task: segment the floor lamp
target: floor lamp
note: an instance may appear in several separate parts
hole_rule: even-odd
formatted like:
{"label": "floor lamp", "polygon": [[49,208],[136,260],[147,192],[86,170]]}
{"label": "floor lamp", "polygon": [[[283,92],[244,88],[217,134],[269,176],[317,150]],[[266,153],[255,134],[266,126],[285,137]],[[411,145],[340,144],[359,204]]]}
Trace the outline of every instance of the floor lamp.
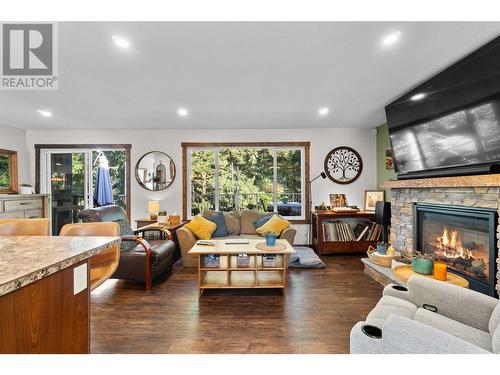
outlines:
{"label": "floor lamp", "polygon": [[313,201],[312,196],[312,191],[311,186],[313,182],[319,178],[325,179],[327,176],[325,172],[321,172],[321,173],[310,181],[309,182],[309,203],[308,201],[310,220],[308,236],[308,245],[312,245],[312,219],[313,221],[312,212],[312,205]]}

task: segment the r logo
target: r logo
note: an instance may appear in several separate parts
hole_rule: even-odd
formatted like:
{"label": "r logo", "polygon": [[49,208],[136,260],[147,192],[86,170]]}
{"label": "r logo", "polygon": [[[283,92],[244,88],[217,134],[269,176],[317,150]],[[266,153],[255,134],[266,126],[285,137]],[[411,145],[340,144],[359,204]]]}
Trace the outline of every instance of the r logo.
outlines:
{"label": "r logo", "polygon": [[53,61],[54,57],[53,32],[53,25],[48,23],[46,24],[3,24],[2,41],[2,63],[3,69],[2,74],[5,76],[42,76],[53,75]]}

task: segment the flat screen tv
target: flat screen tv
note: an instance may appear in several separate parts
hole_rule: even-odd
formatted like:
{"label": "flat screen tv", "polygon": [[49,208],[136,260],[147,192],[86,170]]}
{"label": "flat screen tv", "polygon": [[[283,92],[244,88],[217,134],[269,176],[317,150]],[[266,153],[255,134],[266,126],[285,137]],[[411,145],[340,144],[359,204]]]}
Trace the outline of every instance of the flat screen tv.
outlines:
{"label": "flat screen tv", "polygon": [[493,40],[405,94],[385,107],[395,168],[398,178],[413,178],[494,173],[500,172],[500,36]]}

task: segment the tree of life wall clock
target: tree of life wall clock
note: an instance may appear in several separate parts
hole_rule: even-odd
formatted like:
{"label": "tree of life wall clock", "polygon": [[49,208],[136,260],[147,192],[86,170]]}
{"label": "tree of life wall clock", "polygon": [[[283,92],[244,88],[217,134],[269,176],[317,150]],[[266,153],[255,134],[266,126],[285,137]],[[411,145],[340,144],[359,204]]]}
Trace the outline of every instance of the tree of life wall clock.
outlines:
{"label": "tree of life wall clock", "polygon": [[354,182],[361,174],[363,165],[362,160],[358,152],[351,148],[346,146],[342,146],[332,149],[327,155],[324,162],[324,170],[328,177],[334,182],[340,184],[348,184]]}

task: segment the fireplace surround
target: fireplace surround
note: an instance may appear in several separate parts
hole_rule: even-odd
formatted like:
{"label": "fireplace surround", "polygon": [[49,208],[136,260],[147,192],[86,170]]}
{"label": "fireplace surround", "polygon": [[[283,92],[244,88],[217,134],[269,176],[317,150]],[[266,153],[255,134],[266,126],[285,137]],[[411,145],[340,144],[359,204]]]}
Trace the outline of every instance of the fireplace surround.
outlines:
{"label": "fireplace surround", "polygon": [[[500,213],[500,174],[433,178],[410,180],[396,180],[386,181],[381,184],[380,188],[391,189],[392,194],[391,207],[391,219],[390,242],[396,251],[414,252],[414,205],[422,203],[428,204],[462,206],[474,208],[486,208],[494,210]],[[500,224],[497,219],[494,231],[497,243],[497,248],[500,248]],[[496,291],[500,293],[500,271],[497,271],[496,280]],[[497,270],[500,266],[500,257],[496,256]]]}
{"label": "fireplace surround", "polygon": [[476,207],[470,207],[455,205],[443,205],[420,203],[416,203],[413,210],[414,250],[433,257],[447,263],[449,271],[459,274],[469,280],[469,288],[491,296],[495,296],[497,247],[496,230],[498,219],[498,213],[496,209]]}

